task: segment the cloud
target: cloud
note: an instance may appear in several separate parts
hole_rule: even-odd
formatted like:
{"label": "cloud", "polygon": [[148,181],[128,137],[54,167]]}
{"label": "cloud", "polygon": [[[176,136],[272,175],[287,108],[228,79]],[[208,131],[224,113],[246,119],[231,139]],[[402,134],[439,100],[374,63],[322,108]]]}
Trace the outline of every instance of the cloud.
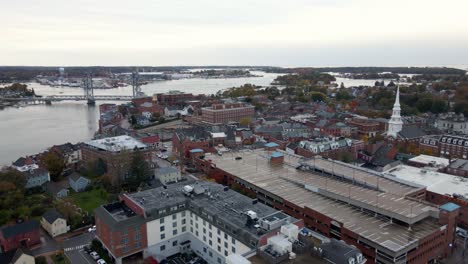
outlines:
{"label": "cloud", "polygon": [[[277,65],[303,64],[309,56],[314,57],[315,63],[349,65],[355,64],[354,58],[369,58],[369,63],[379,64],[375,57],[398,59],[400,54],[407,54],[400,63],[407,63],[411,59],[416,64],[442,61],[440,57],[448,52],[440,52],[450,49],[450,53],[467,54],[468,20],[464,13],[468,6],[468,2],[463,0],[450,0],[442,2],[433,0],[392,1],[374,0],[239,0],[235,1],[209,0],[180,0],[164,1],[142,0],[137,1],[109,0],[54,1],[17,0],[0,2],[1,35],[4,41],[0,41],[0,63],[13,65],[24,64],[32,65],[45,64],[64,65],[115,64],[145,64],[149,65],[192,64],[256,64],[261,65],[273,63]],[[463,56],[446,56],[447,63],[462,63]],[[407,51],[426,55],[415,56]]]}

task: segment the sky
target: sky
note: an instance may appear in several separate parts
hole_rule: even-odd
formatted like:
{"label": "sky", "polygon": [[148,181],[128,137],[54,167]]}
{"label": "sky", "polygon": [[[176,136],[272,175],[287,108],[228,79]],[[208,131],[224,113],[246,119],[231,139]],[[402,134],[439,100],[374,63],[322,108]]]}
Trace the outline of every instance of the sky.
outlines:
{"label": "sky", "polygon": [[89,65],[141,65],[154,66],[177,65],[261,65],[284,66],[407,66],[468,65],[468,0],[232,0],[69,0],[0,0],[0,65],[84,66]]}

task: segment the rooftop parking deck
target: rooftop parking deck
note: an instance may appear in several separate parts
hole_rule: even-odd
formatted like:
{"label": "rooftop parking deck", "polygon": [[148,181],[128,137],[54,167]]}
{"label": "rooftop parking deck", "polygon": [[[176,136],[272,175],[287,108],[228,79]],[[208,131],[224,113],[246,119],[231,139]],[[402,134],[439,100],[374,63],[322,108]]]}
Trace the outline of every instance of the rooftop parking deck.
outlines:
{"label": "rooftop parking deck", "polygon": [[[405,193],[413,188],[385,179],[386,188],[394,185],[401,188],[399,194],[386,192],[379,187],[379,191],[354,184],[331,177],[322,176],[318,173],[313,173],[296,169],[293,165],[298,163],[300,159],[296,157],[284,157],[284,164],[274,165],[270,164],[267,157],[269,153],[261,150],[238,153],[227,153],[222,156],[206,154],[205,160],[211,160],[219,168],[266,191],[301,207],[306,207],[321,213],[342,223],[344,227],[358,234],[370,243],[374,243],[394,252],[406,250],[420,239],[436,231],[440,226],[437,221],[438,209],[406,198],[400,193]],[[362,173],[362,179],[377,183],[377,175]],[[400,225],[390,221],[390,218],[406,220],[411,227]],[[346,174],[345,165],[339,168]],[[243,157],[237,161],[235,157]],[[323,166],[330,165],[325,162]]]}

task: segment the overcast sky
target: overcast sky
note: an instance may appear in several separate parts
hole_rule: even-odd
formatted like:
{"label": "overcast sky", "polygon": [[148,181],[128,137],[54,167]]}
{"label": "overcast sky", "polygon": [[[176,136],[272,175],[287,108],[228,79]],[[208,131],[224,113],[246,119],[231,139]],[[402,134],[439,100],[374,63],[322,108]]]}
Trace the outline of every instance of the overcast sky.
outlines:
{"label": "overcast sky", "polygon": [[302,66],[428,65],[445,65],[468,64],[468,0],[229,0],[60,0],[0,0],[0,65],[214,65],[257,65]]}

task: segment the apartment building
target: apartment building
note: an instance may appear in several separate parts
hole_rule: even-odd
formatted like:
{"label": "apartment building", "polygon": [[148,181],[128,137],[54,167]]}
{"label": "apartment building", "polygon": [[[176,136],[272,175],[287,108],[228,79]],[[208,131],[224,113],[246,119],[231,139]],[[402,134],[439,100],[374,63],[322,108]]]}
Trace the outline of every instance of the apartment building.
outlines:
{"label": "apartment building", "polygon": [[150,148],[145,144],[138,140],[132,137],[123,135],[125,136],[110,137],[102,139],[94,140],[83,143],[82,151],[82,155],[84,162],[91,162],[100,159],[106,164],[107,174],[111,176],[111,181],[112,185],[117,186],[126,180],[129,175],[129,165],[132,159],[132,155],[135,151],[139,151],[147,162],[152,166],[152,158],[155,154],[155,150]]}
{"label": "apartment building", "polygon": [[159,262],[177,253],[194,252],[209,263],[224,264],[228,256],[235,254],[247,257],[255,254],[258,247],[266,244],[268,237],[275,235],[283,225],[292,223],[302,228],[303,222],[236,192],[224,186],[215,183],[202,181],[187,181],[183,182],[130,194],[124,194],[120,196],[120,202],[101,206],[95,210],[97,233],[98,238],[108,250],[118,264],[124,259],[137,255],[147,258],[151,256]]}
{"label": "apartment building", "polygon": [[230,122],[238,122],[244,118],[252,118],[255,113],[255,108],[254,106],[241,103],[234,103],[230,104],[214,104],[210,107],[206,107],[201,109],[202,116],[201,117],[203,122],[211,124],[226,124]]}

